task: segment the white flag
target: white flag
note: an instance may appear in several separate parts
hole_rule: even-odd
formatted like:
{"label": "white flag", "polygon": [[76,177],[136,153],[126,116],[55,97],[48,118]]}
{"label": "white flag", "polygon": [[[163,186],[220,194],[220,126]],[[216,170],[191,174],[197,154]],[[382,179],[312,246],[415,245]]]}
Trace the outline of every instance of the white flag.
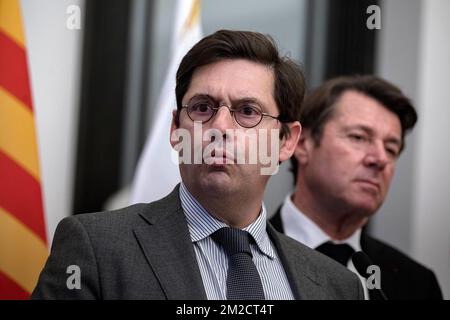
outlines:
{"label": "white flag", "polygon": [[145,146],[138,163],[131,191],[131,203],[149,202],[160,199],[169,193],[181,179],[178,166],[171,158],[177,159],[171,154],[175,152],[169,143],[172,112],[176,107],[175,90],[176,72],[182,59],[189,49],[201,39],[200,14],[200,0],[178,0],[176,7],[176,16],[174,30],[171,47],[172,49],[172,56],[167,75],[158,101],[154,124],[153,128],[151,129]]}

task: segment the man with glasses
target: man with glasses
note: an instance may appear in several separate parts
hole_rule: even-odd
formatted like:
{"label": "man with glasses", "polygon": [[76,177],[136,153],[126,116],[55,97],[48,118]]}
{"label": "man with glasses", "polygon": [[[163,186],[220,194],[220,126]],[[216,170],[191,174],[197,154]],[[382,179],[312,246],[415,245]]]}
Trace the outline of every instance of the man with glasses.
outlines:
{"label": "man with glasses", "polygon": [[[113,212],[80,215],[64,219],[57,229],[50,256],[32,298],[178,299],[361,299],[364,293],[357,277],[336,262],[275,231],[266,221],[266,210],[263,203],[264,190],[270,175],[260,173],[265,165],[260,159],[250,161],[254,156],[249,146],[253,139],[259,148],[264,148],[280,162],[288,160],[293,153],[301,132],[301,128],[298,118],[304,95],[304,80],[300,68],[291,60],[281,57],[271,39],[259,33],[221,30],[203,39],[186,54],[179,67],[176,79],[176,93],[177,108],[174,112],[171,130],[171,144],[180,154],[180,170],[182,181],[167,197],[149,204],[139,204]],[[70,265],[77,265],[81,271],[81,280],[77,288],[68,289],[69,276],[65,270]],[[203,133],[199,137],[197,128]]]}

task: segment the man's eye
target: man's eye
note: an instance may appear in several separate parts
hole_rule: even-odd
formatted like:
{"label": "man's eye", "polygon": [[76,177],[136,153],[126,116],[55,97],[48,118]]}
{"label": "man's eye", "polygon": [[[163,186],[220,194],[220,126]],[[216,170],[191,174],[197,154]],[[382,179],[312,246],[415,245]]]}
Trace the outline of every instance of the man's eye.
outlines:
{"label": "man's eye", "polygon": [[192,110],[193,112],[206,113],[210,111],[211,107],[206,103],[197,103],[192,106]]}
{"label": "man's eye", "polygon": [[366,139],[363,135],[357,134],[350,134],[349,136],[352,140],[361,142],[366,140]]}
{"label": "man's eye", "polygon": [[387,148],[386,150],[389,155],[394,158],[397,158],[398,154],[398,150],[390,148]]}
{"label": "man's eye", "polygon": [[241,115],[250,116],[257,116],[261,114],[261,113],[257,107],[250,105],[244,105],[240,107],[238,111]]}

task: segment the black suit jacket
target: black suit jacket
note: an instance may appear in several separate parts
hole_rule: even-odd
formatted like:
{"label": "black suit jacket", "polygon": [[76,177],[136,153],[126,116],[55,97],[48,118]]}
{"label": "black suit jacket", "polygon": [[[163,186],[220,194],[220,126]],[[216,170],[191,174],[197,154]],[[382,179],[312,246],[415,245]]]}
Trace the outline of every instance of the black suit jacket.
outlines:
{"label": "black suit jacket", "polygon": [[[401,299],[442,299],[442,293],[434,273],[429,269],[420,264],[393,247],[374,238],[363,232],[361,239],[361,245],[362,251],[366,253],[375,265],[379,265],[381,272],[381,287],[388,299],[396,300]],[[270,220],[273,226],[280,232],[284,232],[283,224],[281,218],[280,212],[281,208],[279,208],[276,213]],[[371,299],[374,297],[371,293]]]}
{"label": "black suit jacket", "polygon": [[[33,299],[193,299],[206,299],[206,294],[186,220],[179,197],[178,185],[167,197],[153,203],[135,205],[115,211],[72,216],[65,219],[58,225],[52,245],[52,250],[32,296]],[[364,295],[358,278],[343,266],[294,240],[278,232],[268,222],[267,230],[285,270],[295,298],[300,299],[363,299]],[[81,273],[81,287],[77,289],[67,287],[70,275],[66,270],[71,265],[77,265]]]}

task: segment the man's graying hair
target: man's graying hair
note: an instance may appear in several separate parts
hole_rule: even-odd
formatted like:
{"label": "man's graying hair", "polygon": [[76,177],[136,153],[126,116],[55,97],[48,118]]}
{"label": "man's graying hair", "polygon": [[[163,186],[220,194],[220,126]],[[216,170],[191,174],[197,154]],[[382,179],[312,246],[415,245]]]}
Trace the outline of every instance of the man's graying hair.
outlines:
{"label": "man's graying hair", "polygon": [[[351,90],[356,91],[376,100],[386,108],[398,116],[401,124],[402,132],[402,140],[401,151],[405,146],[404,137],[414,126],[417,121],[417,114],[409,98],[405,96],[400,89],[387,81],[372,75],[340,76],[327,81],[307,95],[300,116],[300,121],[304,130],[309,130],[311,135],[318,147],[322,137],[324,125],[331,119],[334,112],[334,107],[344,92]],[[294,156],[291,160],[294,181],[296,182],[298,171],[298,163]]]}

